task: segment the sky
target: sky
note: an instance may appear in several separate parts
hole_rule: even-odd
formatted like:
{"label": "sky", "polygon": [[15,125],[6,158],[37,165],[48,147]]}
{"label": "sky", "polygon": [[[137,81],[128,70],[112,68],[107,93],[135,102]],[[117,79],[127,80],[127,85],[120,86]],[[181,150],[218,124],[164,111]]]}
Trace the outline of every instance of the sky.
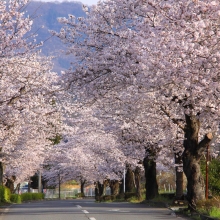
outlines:
{"label": "sky", "polygon": [[93,5],[97,3],[99,1],[97,0],[42,0],[40,1],[47,2],[51,2],[56,1],[60,2],[65,1],[73,1],[82,2],[84,4],[89,5]]}

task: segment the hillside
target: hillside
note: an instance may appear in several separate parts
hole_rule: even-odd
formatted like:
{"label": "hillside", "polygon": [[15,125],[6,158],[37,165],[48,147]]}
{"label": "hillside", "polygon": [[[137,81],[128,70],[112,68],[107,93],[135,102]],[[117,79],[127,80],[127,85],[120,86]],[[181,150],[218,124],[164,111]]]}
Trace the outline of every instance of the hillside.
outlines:
{"label": "hillside", "polygon": [[82,9],[82,3],[78,2],[64,2],[60,3],[56,2],[45,2],[31,1],[25,10],[27,11],[26,14],[35,19],[32,28],[32,33],[37,33],[38,36],[36,38],[37,42],[44,42],[42,49],[42,53],[47,56],[55,56],[54,60],[54,71],[58,72],[69,67],[70,58],[66,57],[61,50],[65,50],[65,47],[60,40],[55,37],[51,37],[51,35],[48,30],[52,30],[59,31],[61,27],[57,20],[58,17],[68,17],[68,14],[72,14],[77,17],[81,17],[86,16]]}

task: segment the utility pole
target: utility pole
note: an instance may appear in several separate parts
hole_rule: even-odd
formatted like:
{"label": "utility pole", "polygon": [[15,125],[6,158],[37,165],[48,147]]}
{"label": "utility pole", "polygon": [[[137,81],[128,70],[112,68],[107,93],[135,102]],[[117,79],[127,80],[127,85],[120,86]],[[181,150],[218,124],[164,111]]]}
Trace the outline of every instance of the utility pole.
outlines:
{"label": "utility pole", "polygon": [[38,174],[38,193],[42,193],[42,185],[41,176],[41,172],[39,169]]}
{"label": "utility pole", "polygon": [[206,163],[206,192],[205,197],[206,195],[206,201],[208,198],[208,172],[209,158],[209,144],[207,147]]}
{"label": "utility pole", "polygon": [[124,167],[123,177],[124,181],[123,182],[123,190],[125,194],[125,181],[126,171]]}
{"label": "utility pole", "polygon": [[59,199],[61,199],[61,185],[60,187],[61,183],[60,176],[60,171],[58,174],[59,181],[58,179],[59,183],[58,181],[59,187]]}

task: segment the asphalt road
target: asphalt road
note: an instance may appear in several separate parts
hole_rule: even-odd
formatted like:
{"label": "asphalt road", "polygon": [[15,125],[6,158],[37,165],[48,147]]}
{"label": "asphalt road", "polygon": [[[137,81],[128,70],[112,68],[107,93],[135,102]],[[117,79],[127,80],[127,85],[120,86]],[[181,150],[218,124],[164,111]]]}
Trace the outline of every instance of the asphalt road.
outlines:
{"label": "asphalt road", "polygon": [[159,208],[147,207],[143,204],[117,203],[97,203],[90,199],[78,199],[74,200],[60,200],[44,201],[34,202],[19,204],[15,204],[8,207],[2,212],[0,216],[0,220],[167,220],[178,219],[182,220],[185,218],[177,217],[172,215],[170,210],[163,208]]}

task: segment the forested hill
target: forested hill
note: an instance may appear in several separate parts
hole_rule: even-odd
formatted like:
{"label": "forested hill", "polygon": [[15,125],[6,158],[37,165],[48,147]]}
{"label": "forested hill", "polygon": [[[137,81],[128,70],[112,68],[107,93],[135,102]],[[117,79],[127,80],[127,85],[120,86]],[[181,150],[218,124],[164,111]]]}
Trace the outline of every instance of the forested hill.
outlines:
{"label": "forested hill", "polygon": [[41,41],[45,42],[42,48],[42,54],[49,56],[55,56],[54,60],[54,70],[58,72],[63,69],[68,68],[70,60],[70,58],[66,57],[60,51],[65,49],[64,45],[60,41],[60,40],[55,37],[51,37],[51,35],[48,30],[52,30],[59,31],[61,27],[57,20],[58,17],[68,17],[68,14],[72,14],[77,17],[81,17],[86,16],[82,9],[82,3],[78,2],[64,2],[60,3],[55,1],[56,2],[45,2],[31,1],[28,5],[26,9],[28,15],[34,18],[34,22],[32,28],[32,33],[38,33],[37,39],[37,43]]}

